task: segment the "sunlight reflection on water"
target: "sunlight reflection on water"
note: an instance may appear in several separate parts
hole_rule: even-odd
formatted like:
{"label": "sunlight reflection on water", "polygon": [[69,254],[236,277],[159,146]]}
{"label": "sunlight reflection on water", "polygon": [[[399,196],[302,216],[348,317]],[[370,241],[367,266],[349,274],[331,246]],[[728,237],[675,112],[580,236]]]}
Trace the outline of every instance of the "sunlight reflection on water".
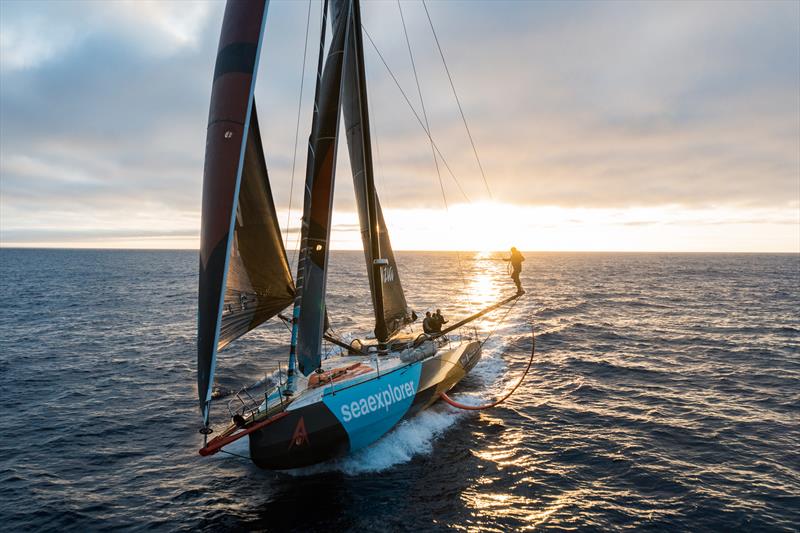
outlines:
{"label": "sunlight reflection on water", "polygon": [[486,264],[490,260],[484,259],[479,261],[475,261],[470,278],[467,291],[469,300],[478,309],[486,307],[498,301],[501,296],[501,289],[497,279],[497,274]]}
{"label": "sunlight reflection on water", "polygon": [[[527,254],[521,281],[529,291],[504,322],[500,311],[477,321],[480,332],[495,331],[479,363],[452,394],[476,404],[502,395],[531,355],[530,320],[537,330],[535,364],[518,391],[499,408],[478,414],[457,412],[441,403],[402,424],[379,443],[323,469],[290,476],[259,471],[240,457],[200,458],[194,359],[196,327],[196,253],[0,250],[0,291],[6,299],[0,310],[0,372],[6,372],[1,433],[10,435],[1,458],[0,513],[8,530],[59,529],[125,528],[134,523],[155,530],[346,530],[369,531],[445,529],[499,531],[535,529],[796,530],[799,478],[792,464],[797,452],[797,355],[800,349],[798,256],[657,254]],[[440,307],[449,320],[458,320],[514,291],[502,254],[461,254],[464,282],[454,253],[397,253],[408,302],[416,311]],[[328,308],[338,332],[361,335],[373,327],[363,254],[332,253]],[[219,362],[219,376],[233,387],[263,379],[265,365],[286,358],[288,335],[282,323],[271,321],[241,340]]]}

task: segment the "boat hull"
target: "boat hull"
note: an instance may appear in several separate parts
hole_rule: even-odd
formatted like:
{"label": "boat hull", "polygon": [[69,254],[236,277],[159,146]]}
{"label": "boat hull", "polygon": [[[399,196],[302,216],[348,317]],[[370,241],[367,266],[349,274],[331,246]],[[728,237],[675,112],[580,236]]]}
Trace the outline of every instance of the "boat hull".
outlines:
{"label": "boat hull", "polygon": [[273,470],[282,470],[302,467],[333,459],[372,444],[402,420],[411,417],[435,403],[442,392],[446,392],[461,380],[480,358],[482,346],[477,342],[467,342],[453,349],[441,350],[432,357],[400,367],[356,384],[326,391],[318,400],[287,411],[285,416],[265,427],[250,434],[250,456],[258,467]]}

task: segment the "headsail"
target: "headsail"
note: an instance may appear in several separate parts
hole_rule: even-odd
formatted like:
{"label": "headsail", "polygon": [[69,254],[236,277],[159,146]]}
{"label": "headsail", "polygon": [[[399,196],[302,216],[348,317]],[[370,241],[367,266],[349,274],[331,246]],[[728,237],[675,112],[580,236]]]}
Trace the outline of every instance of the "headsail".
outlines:
{"label": "headsail", "polygon": [[[351,19],[352,25],[348,38],[345,67],[343,107],[349,153],[352,170],[363,244],[376,321],[375,330],[376,338],[381,342],[385,341],[411,320],[381,207],[375,187],[363,50],[359,3],[355,2]],[[335,0],[334,5],[338,10],[351,0]],[[385,265],[376,264],[376,260],[385,260]]]}
{"label": "headsail", "polygon": [[254,102],[247,138],[233,234],[227,274],[222,315],[217,349],[221,350],[228,344],[277,314],[291,303],[294,295],[294,287],[280,231],[270,187],[257,118],[256,107]]}
{"label": "headsail", "polygon": [[198,392],[201,410],[207,423],[217,350],[277,313],[291,302],[294,290],[273,204],[255,111],[253,92],[256,70],[268,5],[267,0],[243,0],[228,3],[225,12],[215,68],[208,125],[203,185],[198,315]]}
{"label": "headsail", "polygon": [[305,190],[303,220],[297,282],[300,295],[296,302],[297,356],[299,370],[306,376],[320,367],[322,337],[325,323],[325,296],[334,182],[340,106],[343,58],[351,3],[348,1],[342,9],[333,13],[332,22],[332,41],[325,61],[309,144],[308,163]]}

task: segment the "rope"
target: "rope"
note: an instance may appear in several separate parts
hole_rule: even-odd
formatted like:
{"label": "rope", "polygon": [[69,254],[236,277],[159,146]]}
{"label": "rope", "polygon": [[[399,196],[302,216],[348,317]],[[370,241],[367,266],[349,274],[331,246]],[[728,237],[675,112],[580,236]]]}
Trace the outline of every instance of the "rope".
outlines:
{"label": "rope", "polygon": [[291,212],[293,196],[293,189],[296,165],[296,160],[299,137],[299,130],[301,114],[306,64],[308,45],[308,40],[310,24],[311,6],[311,0],[309,0],[308,4],[307,21],[304,42],[304,51],[301,72],[301,78],[298,102],[298,107],[296,123],[296,127],[292,165],[290,186],[289,199],[289,206],[287,214],[287,218],[285,242],[285,248],[288,248],[289,228],[291,217]]}
{"label": "rope", "polygon": [[[426,130],[429,134],[430,143],[439,185],[443,201],[448,218],[450,221],[449,207],[439,165],[435,147],[432,139],[431,130],[424,102],[424,100],[413,54],[408,35],[400,0],[397,0],[402,26],[409,55],[416,85],[419,97]],[[460,256],[460,252],[457,251],[457,261],[463,288],[467,286]],[[451,224],[451,232],[453,228]],[[470,305],[472,303],[470,298]]]}
{"label": "rope", "polygon": [[491,403],[482,405],[475,406],[462,404],[452,399],[444,392],[440,393],[440,397],[447,403],[452,406],[464,410],[470,410],[474,411],[490,409],[504,402],[510,397],[511,397],[521,384],[532,366],[535,354],[535,334],[532,326],[531,325],[532,342],[531,355],[524,371],[519,379],[512,389],[509,392],[499,399]]}
{"label": "rope", "polygon": [[490,332],[484,339],[480,344],[481,349],[485,343],[493,336],[501,324],[502,325],[504,323],[507,317],[516,305],[519,300],[519,294],[516,299],[514,299],[511,305],[495,327]]}
{"label": "rope", "polygon": [[[372,100],[368,98],[367,101],[368,112],[370,119],[370,126],[372,131],[372,135],[371,137],[376,149],[376,159],[379,172],[375,173],[380,183],[380,190],[386,193],[387,190],[384,178],[384,167],[382,162],[382,158],[379,140],[380,136],[378,132],[377,119],[377,115],[373,114]],[[367,78],[366,65],[365,66],[365,78]]]}
{"label": "rope", "polygon": [[374,41],[362,23],[362,30],[379,57],[384,66],[397,87],[414,116],[427,135],[450,175],[456,184],[459,190],[466,200],[471,203],[470,199],[463,189],[460,183],[433,139],[430,133],[424,124],[422,120],[411,103],[410,100],[384,58]]}
{"label": "rope", "polygon": [[[318,103],[320,87],[322,75],[325,45],[325,38],[327,23],[327,16],[328,0],[321,1],[322,4],[320,12],[320,49],[316,71],[315,84],[315,93],[313,105],[313,114],[318,114]],[[292,258],[290,265],[295,263],[295,259],[299,251],[303,225],[302,221],[298,229],[295,244],[293,248]],[[311,151],[310,137],[309,140],[309,149],[311,152],[313,161],[313,151]],[[298,257],[298,274],[299,272],[299,263],[300,259]]]}
{"label": "rope", "polygon": [[493,196],[490,188],[472,136],[459,99],[455,88],[453,80],[445,59],[442,49],[426,4],[425,0],[422,0],[422,4],[426,13],[435,41],[452,89],[463,122],[482,176],[485,186],[491,200],[493,200]]}
{"label": "rope", "polygon": [[232,456],[247,460],[251,460],[251,458],[243,455],[232,452],[227,451],[223,449],[220,449],[219,452]]}
{"label": "rope", "polygon": [[[414,58],[409,39],[400,0],[397,0],[402,26],[408,50],[414,77],[420,100],[422,113],[427,131],[431,131],[422,93]],[[445,192],[438,161],[435,149],[431,139],[431,148],[437,174],[445,206],[447,208],[447,202],[445,196]]]}

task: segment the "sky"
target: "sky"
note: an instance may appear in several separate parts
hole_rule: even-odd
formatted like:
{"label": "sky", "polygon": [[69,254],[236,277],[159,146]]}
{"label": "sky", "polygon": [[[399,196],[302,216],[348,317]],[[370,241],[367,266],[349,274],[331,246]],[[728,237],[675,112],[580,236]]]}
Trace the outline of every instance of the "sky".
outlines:
{"label": "sky", "polygon": [[[378,188],[395,250],[500,250],[515,245],[522,250],[752,252],[800,252],[800,2],[493,2],[428,0],[428,7],[489,185],[484,184],[420,1],[401,2],[432,135],[458,183],[444,169],[440,186],[429,141],[410,108],[422,112],[396,2],[362,2],[363,23],[410,101],[408,105],[367,39],[365,50]],[[111,248],[198,248],[205,139],[212,75],[224,4],[211,1],[0,1],[0,245]],[[255,93],[273,193],[290,250],[294,248],[300,215],[321,3],[271,1]],[[334,248],[352,249],[361,247],[345,141],[339,144],[333,235]],[[309,7],[311,24],[308,41],[304,40]],[[309,56],[302,71],[305,45]]]}

